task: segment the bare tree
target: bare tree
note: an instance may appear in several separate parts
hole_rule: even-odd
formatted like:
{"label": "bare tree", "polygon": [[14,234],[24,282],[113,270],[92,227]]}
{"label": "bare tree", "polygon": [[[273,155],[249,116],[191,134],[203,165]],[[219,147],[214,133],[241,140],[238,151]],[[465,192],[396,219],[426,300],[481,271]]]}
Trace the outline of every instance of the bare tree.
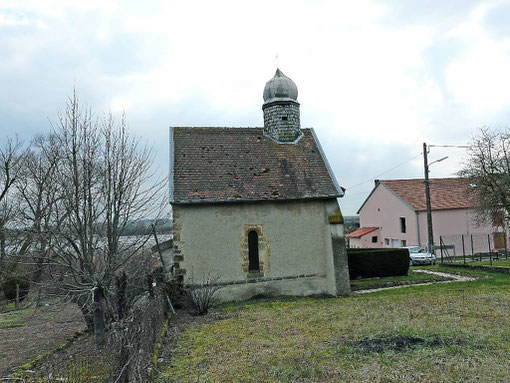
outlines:
{"label": "bare tree", "polygon": [[13,220],[15,213],[15,205],[10,197],[10,193],[13,187],[19,178],[23,167],[24,154],[25,152],[23,143],[17,139],[8,138],[4,147],[0,149],[0,284],[7,275],[11,271],[13,263],[11,259],[8,259],[7,245],[8,229],[8,223]]}
{"label": "bare tree", "polygon": [[52,213],[55,208],[58,196],[55,178],[58,162],[58,152],[45,150],[54,137],[49,136],[37,136],[33,139],[29,150],[26,154],[21,176],[15,187],[16,191],[15,199],[19,210],[19,227],[23,229],[22,240],[18,243],[17,257],[21,259],[28,253],[32,256],[33,264],[33,275],[32,282],[39,283],[42,275],[44,264],[51,246],[51,238],[48,234],[53,224]]}
{"label": "bare tree", "polygon": [[478,221],[491,223],[495,220],[500,220],[502,216],[508,221],[510,218],[510,132],[508,129],[496,131],[483,126],[472,140],[468,152],[468,156],[464,163],[459,175],[469,180],[469,190],[477,202],[477,213]]}
{"label": "bare tree", "polygon": [[3,201],[6,196],[8,191],[17,180],[21,170],[21,166],[23,159],[23,144],[17,138],[14,140],[8,137],[5,147],[0,149],[0,202]]}
{"label": "bare tree", "polygon": [[121,240],[124,229],[129,222],[142,218],[157,217],[163,206],[165,180],[158,179],[152,170],[153,152],[149,146],[141,144],[140,139],[131,137],[128,132],[125,116],[117,123],[110,113],[98,120],[89,109],[82,109],[75,92],[50,136],[41,143],[41,150],[46,154],[46,158],[56,158],[55,166],[51,181],[55,187],[48,224],[41,228],[46,241],[51,241],[51,254],[47,257],[53,286],[58,287],[60,293],[68,295],[80,306],[89,330],[94,331],[97,341],[104,339],[107,322],[106,315],[114,310],[112,289],[115,276],[129,263],[136,262],[142,248],[149,236]]}

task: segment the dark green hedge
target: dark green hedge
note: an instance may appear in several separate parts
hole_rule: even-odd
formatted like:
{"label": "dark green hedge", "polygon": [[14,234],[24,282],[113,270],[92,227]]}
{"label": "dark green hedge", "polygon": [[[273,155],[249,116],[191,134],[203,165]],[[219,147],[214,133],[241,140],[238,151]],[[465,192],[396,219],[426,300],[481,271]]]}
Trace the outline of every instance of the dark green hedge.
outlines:
{"label": "dark green hedge", "polygon": [[398,276],[407,275],[410,261],[408,249],[396,248],[378,248],[376,249],[347,249],[350,279],[374,277]]}
{"label": "dark green hedge", "polygon": [[21,302],[28,294],[30,283],[26,277],[19,275],[14,275],[9,277],[2,283],[2,287],[4,295],[7,300],[16,300],[16,285],[19,284],[19,297]]}

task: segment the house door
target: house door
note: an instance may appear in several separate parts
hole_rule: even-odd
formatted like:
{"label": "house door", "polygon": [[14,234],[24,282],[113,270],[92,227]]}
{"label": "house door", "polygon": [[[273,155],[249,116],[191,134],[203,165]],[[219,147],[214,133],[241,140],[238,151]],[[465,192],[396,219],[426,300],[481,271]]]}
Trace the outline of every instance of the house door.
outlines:
{"label": "house door", "polygon": [[398,248],[399,246],[399,240],[397,239],[392,239],[392,248]]}

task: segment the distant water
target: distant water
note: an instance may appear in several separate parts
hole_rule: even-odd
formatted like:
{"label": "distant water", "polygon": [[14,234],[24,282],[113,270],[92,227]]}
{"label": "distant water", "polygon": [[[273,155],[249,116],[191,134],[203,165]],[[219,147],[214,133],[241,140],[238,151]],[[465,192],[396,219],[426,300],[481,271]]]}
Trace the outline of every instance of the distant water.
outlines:
{"label": "distant water", "polygon": [[[143,244],[142,249],[149,249],[157,244],[154,237],[151,233],[151,235],[125,236],[120,236],[120,245],[126,247],[132,245],[140,246]],[[157,238],[160,244],[168,240],[173,238],[173,234],[158,234]],[[7,252],[13,251],[14,252],[18,249],[19,243],[14,244],[8,242],[6,245]],[[97,241],[96,245],[102,248],[106,245],[106,238],[102,238]]]}
{"label": "distant water", "polygon": [[[156,245],[155,239],[153,235],[147,236],[149,235],[140,235],[138,236],[124,236],[120,237],[120,242],[125,245],[137,243],[143,243],[146,239],[146,241],[143,247],[146,248],[150,248]],[[173,234],[158,234],[157,237],[160,244],[168,240],[173,238]]]}

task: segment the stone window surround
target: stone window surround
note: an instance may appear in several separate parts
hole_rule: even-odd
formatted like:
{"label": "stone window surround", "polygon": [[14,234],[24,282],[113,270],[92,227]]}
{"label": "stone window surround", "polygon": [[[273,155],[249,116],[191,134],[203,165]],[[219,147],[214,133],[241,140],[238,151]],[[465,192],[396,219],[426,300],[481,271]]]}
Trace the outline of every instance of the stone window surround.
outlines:
{"label": "stone window surround", "polygon": [[258,243],[258,232],[255,230],[250,230],[248,233],[248,238],[249,268],[249,272],[251,273],[260,271],[260,263]]}
{"label": "stone window surround", "polygon": [[[241,266],[245,279],[262,278],[268,275],[270,268],[270,248],[269,243],[263,232],[263,225],[259,224],[244,224],[243,230],[240,242],[240,248]],[[249,256],[248,235],[250,231],[255,231],[258,236],[259,260],[259,272],[249,272]]]}

